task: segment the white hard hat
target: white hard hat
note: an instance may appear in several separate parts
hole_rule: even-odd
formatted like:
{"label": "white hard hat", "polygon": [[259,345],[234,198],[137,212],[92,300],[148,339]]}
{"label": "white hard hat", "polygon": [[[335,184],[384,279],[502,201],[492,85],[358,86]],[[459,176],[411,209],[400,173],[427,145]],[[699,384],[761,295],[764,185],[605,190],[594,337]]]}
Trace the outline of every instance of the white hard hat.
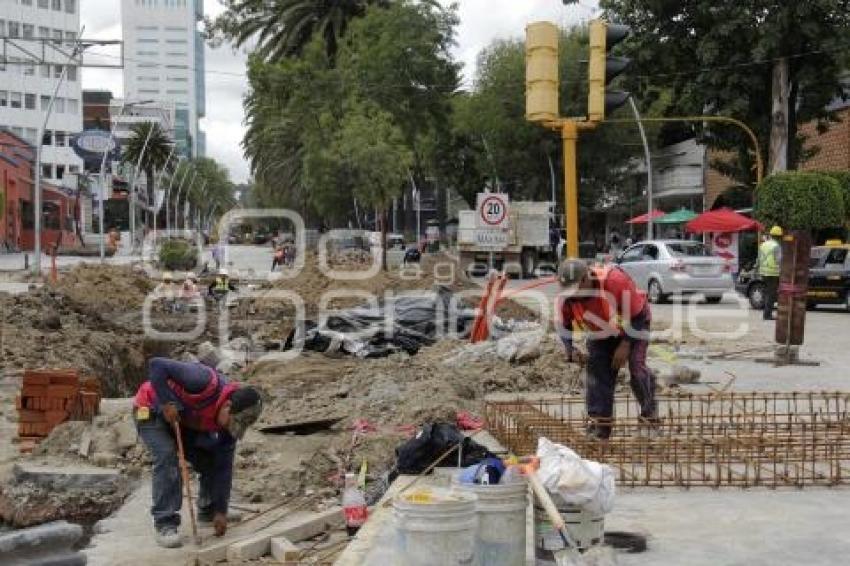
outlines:
{"label": "white hard hat", "polygon": [[192,273],[191,271],[187,273],[186,278],[192,280],[197,280],[197,276],[193,271]]}
{"label": "white hard hat", "polygon": [[164,272],[162,275],[162,279],[168,281],[169,281],[173,279],[173,276],[171,272]]}
{"label": "white hard hat", "polygon": [[226,268],[222,268],[218,270],[218,275],[223,276],[229,276],[229,273],[227,269]]}

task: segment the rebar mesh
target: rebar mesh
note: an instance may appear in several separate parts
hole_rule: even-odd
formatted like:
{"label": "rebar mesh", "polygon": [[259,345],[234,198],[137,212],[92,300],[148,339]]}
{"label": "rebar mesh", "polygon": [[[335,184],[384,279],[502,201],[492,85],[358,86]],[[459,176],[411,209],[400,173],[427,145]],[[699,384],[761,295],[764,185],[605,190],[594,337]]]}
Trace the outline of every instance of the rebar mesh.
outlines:
{"label": "rebar mesh", "polygon": [[839,392],[745,393],[721,393],[665,395],[658,398],[660,422],[652,426],[639,418],[637,404],[630,396],[618,396],[615,401],[615,418],[608,422],[592,421],[596,425],[611,425],[611,438],[603,442],[586,436],[585,431],[591,422],[586,415],[584,399],[575,397],[530,401],[488,402],[485,411],[488,429],[499,441],[516,454],[529,454],[535,451],[538,438],[543,437],[568,446],[584,457],[609,464],[615,469],[618,484],[628,486],[733,486],[738,487],[761,486],[772,487],[846,484],[850,476],[850,393]]}

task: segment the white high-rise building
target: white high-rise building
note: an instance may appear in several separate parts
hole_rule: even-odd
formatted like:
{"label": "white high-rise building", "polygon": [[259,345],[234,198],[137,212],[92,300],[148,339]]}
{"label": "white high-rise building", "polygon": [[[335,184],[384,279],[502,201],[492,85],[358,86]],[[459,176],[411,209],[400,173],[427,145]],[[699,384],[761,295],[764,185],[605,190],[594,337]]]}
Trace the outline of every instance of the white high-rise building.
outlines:
{"label": "white high-rise building", "polygon": [[[70,53],[80,28],[79,0],[0,0],[0,97],[0,128],[6,128],[34,145],[51,97],[67,60],[65,53]],[[42,142],[42,176],[45,181],[69,185],[75,184],[76,180],[72,174],[80,171],[82,163],[70,146],[71,136],[82,131],[82,95],[80,69],[76,66],[69,66],[66,78],[58,93]],[[53,40],[45,44],[40,39]]]}
{"label": "white high-rise building", "polygon": [[181,154],[194,157],[205,155],[204,133],[199,129],[199,121],[205,114],[204,44],[198,24],[203,18],[203,0],[121,0],[124,49],[124,97],[129,102],[152,100],[173,103],[175,107],[175,139]]}

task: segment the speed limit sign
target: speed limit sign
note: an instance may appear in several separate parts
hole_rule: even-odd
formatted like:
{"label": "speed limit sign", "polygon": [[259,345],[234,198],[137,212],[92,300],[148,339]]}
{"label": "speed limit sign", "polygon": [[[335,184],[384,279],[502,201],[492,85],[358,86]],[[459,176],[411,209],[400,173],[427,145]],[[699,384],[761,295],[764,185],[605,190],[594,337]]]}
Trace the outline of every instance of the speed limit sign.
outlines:
{"label": "speed limit sign", "polygon": [[508,198],[506,194],[480,193],[477,199],[477,205],[479,224],[480,226],[490,228],[500,228],[505,225],[508,217]]}

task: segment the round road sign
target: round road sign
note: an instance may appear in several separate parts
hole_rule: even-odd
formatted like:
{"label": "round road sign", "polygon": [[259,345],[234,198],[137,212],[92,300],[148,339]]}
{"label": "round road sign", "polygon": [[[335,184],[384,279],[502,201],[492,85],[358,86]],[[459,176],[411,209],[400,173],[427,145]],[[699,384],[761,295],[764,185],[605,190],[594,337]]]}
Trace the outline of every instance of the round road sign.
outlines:
{"label": "round road sign", "polygon": [[507,212],[507,206],[505,200],[499,195],[488,195],[482,202],[480,212],[481,217],[485,224],[493,226],[498,226],[502,224],[505,219]]}

